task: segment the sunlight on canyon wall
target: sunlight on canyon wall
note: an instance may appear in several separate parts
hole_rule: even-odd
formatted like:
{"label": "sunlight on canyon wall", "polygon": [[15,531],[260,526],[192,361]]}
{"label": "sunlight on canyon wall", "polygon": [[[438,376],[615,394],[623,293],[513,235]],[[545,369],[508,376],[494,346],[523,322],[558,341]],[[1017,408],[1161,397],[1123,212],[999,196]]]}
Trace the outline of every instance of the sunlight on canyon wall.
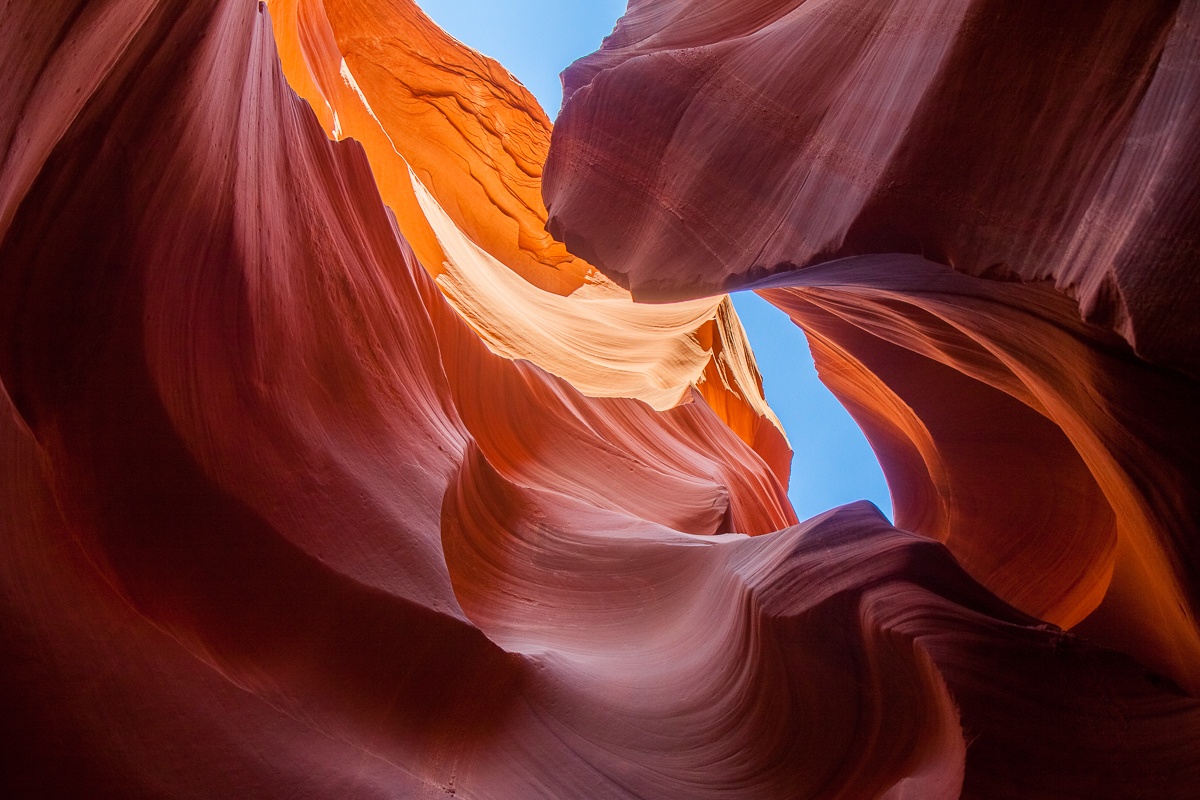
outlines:
{"label": "sunlight on canyon wall", "polygon": [[[1071,2],[1044,7],[1003,0],[879,3],[868,0],[636,1],[601,50],[570,68],[557,128],[503,68],[448,37],[409,0],[76,0],[55,4],[19,0],[0,8],[0,142],[0,671],[5,797],[252,798],[1193,798],[1200,789],[1200,488],[1196,298],[1200,3]],[[726,290],[755,289],[804,328],[823,379],[863,427],[889,479],[896,526],[867,502],[838,507],[798,524],[786,495],[790,453]]]}

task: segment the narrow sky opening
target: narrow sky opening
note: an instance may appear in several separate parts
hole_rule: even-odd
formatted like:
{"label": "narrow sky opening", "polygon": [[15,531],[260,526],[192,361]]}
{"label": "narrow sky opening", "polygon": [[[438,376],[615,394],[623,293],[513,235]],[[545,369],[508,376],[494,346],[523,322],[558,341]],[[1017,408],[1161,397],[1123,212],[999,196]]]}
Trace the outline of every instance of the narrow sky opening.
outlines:
{"label": "narrow sky opening", "polygon": [[[767,399],[783,423],[794,450],[790,496],[800,519],[805,519],[839,505],[868,498],[892,518],[890,498],[880,466],[857,424],[818,378],[805,337],[785,314],[750,292],[735,293],[733,301],[749,337],[763,377]],[[533,93],[553,120],[561,104],[560,72],[573,61],[596,50],[626,8],[623,0],[417,0],[422,9],[443,28],[465,44],[499,61]]]}
{"label": "narrow sky opening", "polygon": [[751,343],[763,379],[766,398],[782,422],[794,452],[789,494],[798,516],[803,520],[836,506],[862,499],[871,500],[892,520],[893,513],[890,497],[881,468],[862,431],[847,411],[819,379],[805,335],[786,314],[752,292],[738,292],[730,295]]}
{"label": "narrow sky opening", "polygon": [[559,74],[570,63],[598,49],[604,37],[611,33],[616,21],[625,12],[626,0],[417,0],[419,6],[446,31],[467,45],[497,60],[534,94],[551,119],[555,119],[561,104],[561,85]]}

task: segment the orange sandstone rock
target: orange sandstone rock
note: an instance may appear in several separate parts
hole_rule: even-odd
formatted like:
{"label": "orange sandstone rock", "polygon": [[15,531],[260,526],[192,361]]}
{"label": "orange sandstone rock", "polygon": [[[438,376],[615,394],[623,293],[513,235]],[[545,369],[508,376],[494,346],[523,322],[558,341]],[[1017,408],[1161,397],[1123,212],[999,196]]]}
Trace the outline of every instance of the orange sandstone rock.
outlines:
{"label": "orange sandstone rock", "polygon": [[273,0],[270,5],[285,75],[298,93],[312,104],[330,137],[362,141],[384,199],[421,263],[434,276],[449,301],[497,354],[527,359],[564,378],[590,396],[639,398],[662,410],[691,399],[693,387],[767,461],[786,484],[791,453],[777,421],[765,402],[754,363],[732,306],[718,297],[664,306],[640,305],[545,232],[546,212],[540,196],[541,175],[550,140],[550,123],[534,98],[497,63],[463,46],[431,22],[411,0],[379,5],[352,0]]}
{"label": "orange sandstone rock", "polygon": [[[863,502],[796,524],[779,478],[780,439],[764,440],[748,351],[725,299],[642,311],[594,276],[569,295],[534,285],[559,269],[536,247],[499,231],[505,201],[473,197],[450,166],[488,151],[449,137],[426,166],[388,174],[371,141],[333,141],[328,123],[366,125],[352,102],[392,51],[355,50],[320,32],[321,8],[299,3],[273,27],[266,5],[229,0],[54,3],[11,2],[0,13],[0,60],[10,72],[0,103],[0,597],[0,693],[3,797],[165,797],[778,798],[1193,797],[1200,779],[1200,701],[1187,691],[1190,570],[1187,522],[1193,382],[1183,373],[1145,364],[1113,331],[1081,322],[1071,301],[1047,286],[989,282],[907,254],[868,257],[783,276],[768,294],[808,327],[826,378],[863,422],[894,480],[901,531]],[[299,92],[332,92],[326,109],[296,97],[279,63],[297,65],[294,37],[322,56]],[[355,25],[408,20],[412,43],[449,41],[399,1]],[[623,358],[667,351],[647,372],[680,376],[652,403]],[[591,368],[537,338],[539,323],[596,346]],[[446,63],[478,63],[499,103],[515,90],[455,44]],[[320,70],[346,51],[349,95]],[[505,313],[468,315],[494,291]],[[329,5],[324,20],[336,32],[351,8]],[[499,160],[487,181],[515,180]],[[609,358],[614,390],[593,366]],[[566,328],[571,307],[589,321]]]}

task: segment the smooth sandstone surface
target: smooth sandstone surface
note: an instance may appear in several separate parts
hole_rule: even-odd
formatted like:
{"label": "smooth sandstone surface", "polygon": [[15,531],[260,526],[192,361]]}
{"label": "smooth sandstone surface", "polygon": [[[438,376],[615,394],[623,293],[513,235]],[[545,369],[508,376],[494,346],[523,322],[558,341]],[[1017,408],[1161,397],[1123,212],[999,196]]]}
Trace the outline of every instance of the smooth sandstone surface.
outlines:
{"label": "smooth sandstone surface", "polygon": [[1200,5],[1192,0],[1130,3],[1077,1],[1034,5],[1004,0],[871,1],[857,0],[674,0],[635,2],[601,49],[564,72],[565,98],[545,181],[552,229],[609,275],[645,299],[698,295],[745,285],[757,277],[843,256],[888,252],[916,253],[971,275],[1049,281],[1079,301],[1086,319],[1116,330],[1146,359],[1200,375],[1195,344],[1200,332],[1191,309],[1200,297],[1194,266],[1200,247],[1199,75]]}
{"label": "smooth sandstone surface", "polygon": [[497,354],[530,360],[591,396],[638,398],[662,410],[690,399],[693,388],[787,481],[791,453],[778,421],[765,402],[753,358],[731,304],[716,297],[659,306],[634,304],[628,294],[548,235],[539,182],[550,143],[550,123],[532,95],[496,63],[467,48],[437,27],[411,0],[376,4],[353,0],[273,0],[270,7],[284,73],[293,88],[314,107],[327,133],[335,139],[351,137],[363,144],[381,193],[422,265],[436,278],[447,299]]}
{"label": "smooth sandstone surface", "polygon": [[[1126,328],[1083,321],[1078,303],[1046,282],[992,280],[903,251],[863,255],[770,276],[758,288],[805,326],[824,378],[859,419],[889,472],[898,526],[862,502],[798,523],[786,499],[786,443],[762,401],[750,350],[726,298],[702,295],[712,263],[660,264],[678,302],[644,307],[544,231],[539,181],[549,124],[502,69],[445,36],[410,3],[84,0],[0,8],[0,144],[0,795],[17,798],[993,798],[1193,798],[1200,783],[1200,703],[1195,694],[1195,380],[1132,349]],[[683,5],[640,0],[617,31],[670,23],[718,42],[742,42],[771,3]],[[549,153],[558,175],[547,196],[584,190],[589,171],[570,156],[584,130],[572,121]],[[846,11],[805,36],[843,58],[863,19]],[[869,14],[896,40],[921,10],[811,3]],[[896,68],[871,62],[841,89],[877,97]],[[729,104],[708,125],[732,137],[751,113]],[[572,88],[567,110],[605,101],[600,72],[592,88]],[[948,6],[936,27],[957,48],[961,25]],[[802,66],[775,58],[779,81],[803,81]],[[645,156],[634,136],[624,156],[633,170]],[[605,185],[593,191],[597,214],[614,201]],[[1188,154],[1184,127],[1172,130],[1178,159]],[[1187,108],[1161,98],[1173,121]]]}
{"label": "smooth sandstone surface", "polygon": [[806,329],[826,381],[867,429],[893,489],[898,525],[946,542],[965,567],[992,591],[1030,613],[1129,651],[1193,691],[1200,690],[1200,472],[1197,465],[1200,338],[1196,314],[1200,219],[1200,105],[1200,2],[1139,3],[895,2],[765,0],[750,2],[635,2],[600,51],[570,67],[544,184],[552,232],[641,299],[659,300],[755,286]]}

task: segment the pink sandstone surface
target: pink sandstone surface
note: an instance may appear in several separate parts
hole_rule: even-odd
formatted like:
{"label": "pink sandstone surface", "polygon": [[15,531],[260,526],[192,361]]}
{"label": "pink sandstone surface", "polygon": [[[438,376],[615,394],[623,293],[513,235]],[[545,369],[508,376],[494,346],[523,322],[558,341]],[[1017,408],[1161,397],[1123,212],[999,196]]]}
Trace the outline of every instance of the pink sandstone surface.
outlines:
{"label": "pink sandstone surface", "polygon": [[[1131,798],[1194,798],[1200,788],[1200,683],[1196,291],[1198,4],[939,2],[634,2],[601,51],[571,68],[557,128],[502,68],[444,35],[411,1],[15,0],[0,10],[0,388],[0,795],[16,798]],[[824,380],[862,424],[888,474],[896,526],[865,502],[798,523],[786,497],[788,450],[725,289],[755,287],[805,328]]]}

